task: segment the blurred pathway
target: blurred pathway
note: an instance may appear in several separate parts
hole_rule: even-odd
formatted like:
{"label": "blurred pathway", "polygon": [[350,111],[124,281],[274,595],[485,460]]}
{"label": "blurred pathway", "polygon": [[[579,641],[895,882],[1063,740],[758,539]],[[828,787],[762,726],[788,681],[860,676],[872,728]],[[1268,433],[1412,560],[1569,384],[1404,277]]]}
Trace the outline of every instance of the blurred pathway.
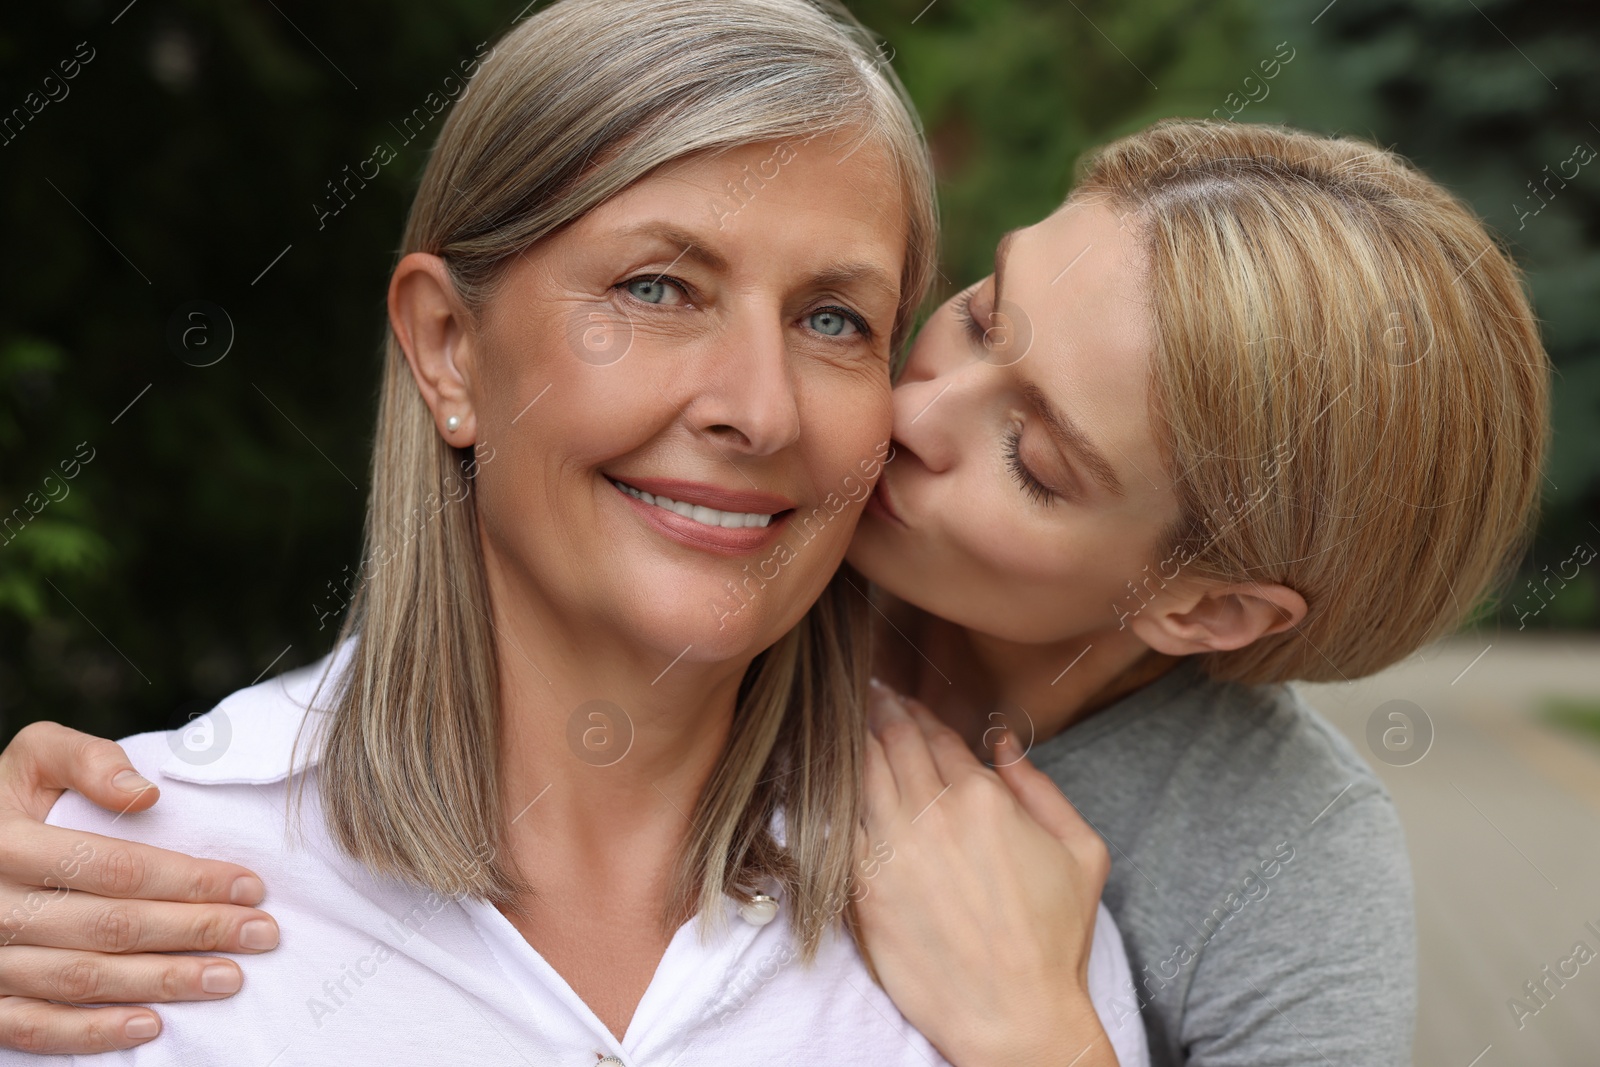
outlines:
{"label": "blurred pathway", "polygon": [[[1421,960],[1416,1063],[1428,1067],[1600,1067],[1600,743],[1548,726],[1536,714],[1543,697],[1568,696],[1600,704],[1600,637],[1524,639],[1493,633],[1451,638],[1378,675],[1357,682],[1301,686],[1306,698],[1346,734],[1384,779],[1400,810],[1415,871]],[[1416,759],[1427,721],[1433,725],[1431,747]],[[1543,983],[1542,1002],[1528,994],[1528,982]],[[1519,1016],[1507,1002],[1514,997],[1528,1009]],[[1379,726],[1369,742],[1369,722],[1376,714]],[[1593,955],[1574,952],[1580,941]]]}

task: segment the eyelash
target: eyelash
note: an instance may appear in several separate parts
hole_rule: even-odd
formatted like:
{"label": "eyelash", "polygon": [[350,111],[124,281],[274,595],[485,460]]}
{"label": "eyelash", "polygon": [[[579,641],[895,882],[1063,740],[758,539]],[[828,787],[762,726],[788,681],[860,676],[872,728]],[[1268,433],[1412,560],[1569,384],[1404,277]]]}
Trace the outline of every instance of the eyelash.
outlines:
{"label": "eyelash", "polygon": [[643,280],[653,282],[665,282],[676,286],[687,299],[691,288],[686,283],[679,279],[667,274],[654,274],[646,273],[627,278],[615,284],[612,290],[624,291],[634,282]]}
{"label": "eyelash", "polygon": [[974,286],[958,296],[953,305],[953,312],[969,337],[976,344],[984,343],[986,331],[976,320],[971,309],[972,302],[977,292],[978,287]]}
{"label": "eyelash", "polygon": [[1027,469],[1020,456],[1020,446],[1021,432],[1020,428],[1014,428],[1008,432],[1005,447],[1005,457],[1009,468],[1019,485],[1035,502],[1047,507],[1052,506],[1057,500],[1057,492],[1042,482]]}
{"label": "eyelash", "polygon": [[857,329],[862,340],[870,340],[873,335],[871,329],[861,316],[847,308],[837,305],[826,305],[807,311],[803,317],[808,317],[824,312],[832,312],[841,315],[852,323]]}
{"label": "eyelash", "polygon": [[[859,314],[847,308],[837,305],[826,305],[808,310],[801,318],[805,318],[824,312],[834,312],[849,320],[857,329],[863,340],[869,340],[874,336],[871,328]],[[693,301],[690,288],[685,282],[672,276],[663,274],[641,274],[621,281],[612,287],[614,291],[626,293],[627,287],[636,281],[643,280],[654,282],[665,282],[676,286],[687,300]],[[635,297],[635,302],[653,306],[644,301],[639,301]]]}

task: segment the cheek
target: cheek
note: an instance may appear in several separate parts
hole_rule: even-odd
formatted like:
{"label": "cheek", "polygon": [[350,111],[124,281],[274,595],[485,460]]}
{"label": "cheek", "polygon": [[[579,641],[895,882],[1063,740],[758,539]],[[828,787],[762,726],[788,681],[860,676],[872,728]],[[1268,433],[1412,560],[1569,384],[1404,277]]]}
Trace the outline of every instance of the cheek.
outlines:
{"label": "cheek", "polygon": [[1031,521],[1013,506],[972,507],[962,525],[959,547],[980,562],[981,581],[992,582],[1001,594],[1013,603],[1042,602],[1063,607],[1084,603],[1102,604],[1124,588],[1127,581],[1137,579],[1149,558],[1150,527],[1125,515],[1105,513],[1088,505],[1056,503],[1048,520]]}
{"label": "cheek", "polygon": [[832,368],[804,375],[797,389],[802,443],[814,488],[819,498],[831,492],[857,503],[864,502],[886,453],[893,422],[891,385],[884,367]]}
{"label": "cheek", "polygon": [[[486,535],[499,550],[520,557],[536,545],[549,547],[557,542],[563,526],[552,517],[573,512],[573,501],[563,499],[559,441],[547,437],[544,429],[501,435],[492,446],[480,447],[488,462],[480,461],[474,477],[473,502]],[[517,424],[516,431],[523,431],[531,415]]]}
{"label": "cheek", "polygon": [[602,487],[595,470],[640,447],[677,417],[659,389],[651,387],[625,359],[610,366],[594,366],[567,354],[560,337],[553,340],[531,328],[512,338],[502,338],[480,370],[476,406],[479,454],[493,459],[480,463],[476,488],[477,504],[486,527],[501,546],[540,544],[549,552],[586,527]]}
{"label": "cheek", "polygon": [[508,445],[528,457],[545,457],[566,465],[603,462],[636,446],[677,417],[654,375],[644,371],[654,363],[646,346],[635,342],[612,362],[603,362],[575,336],[567,336],[558,317],[525,322],[515,334],[498,336],[484,352],[475,389],[480,438],[504,447]]}
{"label": "cheek", "polygon": [[805,468],[810,476],[811,509],[794,515],[795,535],[828,562],[817,567],[830,575],[842,558],[888,453],[892,421],[889,382],[885,371],[833,375],[831,380],[802,389],[800,417]]}

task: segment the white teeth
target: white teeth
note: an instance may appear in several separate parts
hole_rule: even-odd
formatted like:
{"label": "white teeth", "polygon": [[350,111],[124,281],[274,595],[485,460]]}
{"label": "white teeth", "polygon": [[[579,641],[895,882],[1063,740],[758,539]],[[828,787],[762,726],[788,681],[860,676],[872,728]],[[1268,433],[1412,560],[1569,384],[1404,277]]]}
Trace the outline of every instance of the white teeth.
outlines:
{"label": "white teeth", "polygon": [[612,484],[624,492],[648,504],[660,507],[705,525],[724,528],[767,527],[773,516],[769,514],[755,513],[729,512],[672,500],[664,496],[654,495],[634,488],[623,483],[612,480]]}

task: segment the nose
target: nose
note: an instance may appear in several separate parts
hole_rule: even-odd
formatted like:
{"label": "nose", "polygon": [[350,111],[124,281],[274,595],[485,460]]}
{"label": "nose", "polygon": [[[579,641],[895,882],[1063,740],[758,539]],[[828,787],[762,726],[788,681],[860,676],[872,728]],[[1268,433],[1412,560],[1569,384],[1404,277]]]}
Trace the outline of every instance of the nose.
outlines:
{"label": "nose", "polygon": [[684,413],[692,425],[723,447],[753,456],[766,456],[780,451],[798,442],[801,428],[797,389],[785,342],[783,321],[775,309],[765,313],[752,308],[732,315],[727,328],[711,340],[703,381]]}
{"label": "nose", "polygon": [[911,453],[932,472],[939,473],[952,468],[959,457],[963,434],[979,423],[981,398],[996,370],[960,347],[959,339],[935,335],[933,326],[919,339],[893,392],[893,435],[899,451]]}

